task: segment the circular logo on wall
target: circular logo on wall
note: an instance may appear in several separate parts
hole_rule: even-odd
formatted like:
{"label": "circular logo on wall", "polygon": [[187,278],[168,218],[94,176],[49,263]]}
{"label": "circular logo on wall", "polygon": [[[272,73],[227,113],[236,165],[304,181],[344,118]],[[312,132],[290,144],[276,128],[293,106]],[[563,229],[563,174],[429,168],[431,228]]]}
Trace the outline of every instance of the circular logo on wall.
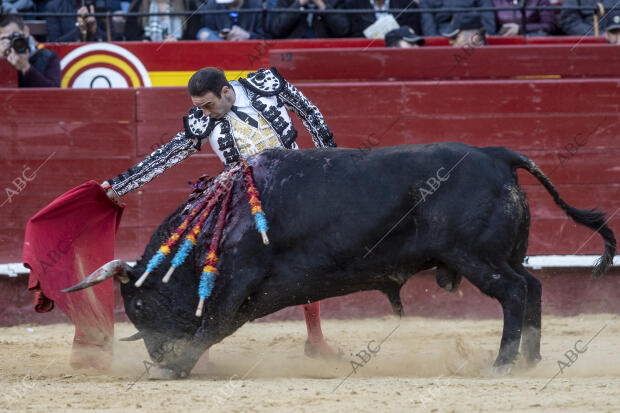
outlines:
{"label": "circular logo on wall", "polygon": [[61,63],[62,76],[61,87],[66,88],[121,88],[147,86],[152,86],[147,70],[136,56],[125,48],[109,43],[93,43],[76,48],[62,58]]}

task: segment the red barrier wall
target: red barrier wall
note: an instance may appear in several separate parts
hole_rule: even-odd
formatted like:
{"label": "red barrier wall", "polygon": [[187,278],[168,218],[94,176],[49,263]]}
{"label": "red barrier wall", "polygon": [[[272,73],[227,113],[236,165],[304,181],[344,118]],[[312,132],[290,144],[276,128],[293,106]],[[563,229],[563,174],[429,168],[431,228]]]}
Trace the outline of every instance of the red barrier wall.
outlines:
{"label": "red barrier wall", "polygon": [[[115,87],[162,86],[183,86],[195,70],[207,66],[222,67],[232,79],[238,77],[245,71],[255,70],[269,65],[269,52],[281,49],[305,49],[354,48],[365,52],[384,48],[384,39],[345,38],[343,39],[271,39],[234,42],[209,42],[187,41],[154,43],[150,42],[131,42],[51,43],[45,44],[45,47],[56,52],[61,59],[62,73],[62,87],[88,87],[110,85]],[[518,36],[514,37],[490,37],[488,41],[490,46],[484,48],[491,50],[497,45],[562,44],[581,47],[587,44],[606,43],[602,37],[550,37],[534,38]],[[6,59],[0,57],[0,87],[16,87],[16,72],[7,64]],[[427,37],[424,50],[437,46],[448,46],[448,39],[441,37]],[[445,47],[441,53],[449,56],[458,50]],[[351,60],[352,67],[361,67]],[[101,68],[106,68],[106,74],[102,74]],[[117,75],[111,75],[110,70]],[[312,65],[318,64],[313,60]],[[322,61],[319,65],[325,66]]]}
{"label": "red barrier wall", "polygon": [[[400,82],[299,84],[300,89],[322,109],[340,146],[391,145],[440,141],[460,141],[476,145],[502,145],[518,150],[532,157],[551,178],[566,201],[580,208],[599,207],[611,213],[617,212],[620,189],[618,133],[620,124],[620,80],[607,80]],[[183,88],[152,88],[133,90],[41,90],[0,91],[0,143],[7,149],[0,154],[2,175],[0,182],[4,191],[0,238],[4,247],[0,253],[0,262],[20,262],[25,223],[31,216],[61,193],[89,179],[101,181],[116,175],[138,162],[157,145],[165,142],[182,127],[181,118],[191,106]],[[213,174],[221,170],[221,164],[206,145],[202,151],[148,185],[124,198],[128,205],[119,234],[118,257],[138,259],[152,231],[187,195],[186,182],[205,172]],[[526,174],[521,174],[521,181],[529,196],[533,217],[529,254],[599,254],[602,250],[602,242],[588,230],[575,225],[553,203],[542,187]],[[311,147],[311,140],[304,130],[299,139],[302,147]],[[620,234],[620,213],[610,220],[611,227]],[[36,169],[36,177],[28,182],[21,177],[31,177]],[[567,151],[577,141],[584,145]],[[301,133],[304,127],[295,121]]]}
{"label": "red barrier wall", "polygon": [[[340,39],[274,39],[239,41],[234,43],[217,41],[213,42],[184,41],[172,42],[131,42],[97,43],[119,45],[134,54],[149,71],[196,70],[205,66],[217,66],[229,70],[252,70],[267,65],[269,61],[267,50],[289,49],[364,48],[382,48],[385,44],[384,39],[348,38]],[[506,37],[496,37],[492,36],[488,38],[489,45],[561,44],[580,45],[606,43],[603,37],[586,36],[526,37],[522,36]],[[91,43],[49,43],[44,46],[54,51],[62,58],[77,48]],[[449,46],[448,39],[441,37],[426,37],[426,46]]]}
{"label": "red barrier wall", "polygon": [[[616,267],[600,279],[590,278],[588,269],[563,269],[532,270],[532,272],[543,284],[542,314],[551,314],[561,316],[573,316],[584,313],[620,313],[620,269]],[[502,318],[501,308],[498,302],[483,294],[465,279],[456,293],[450,293],[438,287],[434,275],[430,270],[416,275],[405,284],[401,292],[405,315],[410,316],[448,318]],[[0,290],[0,301],[5,304],[0,307],[0,326],[5,326],[26,323],[42,323],[69,322],[63,312],[56,310],[41,315],[32,311],[32,294],[27,289],[26,276],[15,279],[5,279]],[[321,315],[325,318],[352,318],[385,316],[392,314],[391,306],[385,295],[377,291],[369,291],[321,300]],[[279,320],[303,320],[301,307],[289,307],[261,319],[270,321]],[[127,321],[118,283],[116,283],[115,316],[116,321]]]}
{"label": "red barrier wall", "polygon": [[455,48],[448,52],[442,47],[425,47],[413,49],[385,48],[360,49],[350,48],[310,49],[291,49],[271,50],[270,55],[270,64],[277,67],[282,75],[292,81],[302,82],[309,81],[349,81],[362,80],[371,81],[394,80],[473,79],[532,77],[577,78],[588,77],[596,78],[620,76],[620,47],[604,44],[552,44],[533,47],[529,45],[484,47],[463,49]]}
{"label": "red barrier wall", "polygon": [[13,67],[13,66],[9,64],[6,58],[0,56],[0,87],[7,88],[14,88],[18,86],[18,80],[17,71]]}

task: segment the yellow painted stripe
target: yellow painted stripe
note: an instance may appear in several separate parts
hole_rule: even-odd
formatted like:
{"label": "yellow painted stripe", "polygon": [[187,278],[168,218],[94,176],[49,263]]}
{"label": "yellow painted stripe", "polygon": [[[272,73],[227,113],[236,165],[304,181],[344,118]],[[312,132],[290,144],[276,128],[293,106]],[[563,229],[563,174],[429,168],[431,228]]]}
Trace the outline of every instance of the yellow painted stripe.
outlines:
{"label": "yellow painted stripe", "polygon": [[151,80],[151,84],[153,87],[174,86],[187,86],[189,79],[194,72],[192,71],[149,71],[149,76]]}
{"label": "yellow painted stripe", "polygon": [[70,67],[70,68],[65,74],[61,82],[61,87],[65,88],[68,87],[69,82],[77,71],[89,65],[93,65],[95,68],[97,63],[106,63],[117,67],[123,71],[130,79],[133,87],[140,87],[141,83],[138,76],[131,66],[121,59],[109,55],[101,54],[96,54],[87,57],[80,60]]}
{"label": "yellow painted stripe", "polygon": [[233,80],[237,80],[241,77],[245,77],[250,73],[257,71],[255,70],[245,71],[237,70],[233,70],[231,71],[225,71],[226,76],[228,81]]}
{"label": "yellow painted stripe", "polygon": [[[178,86],[187,86],[189,79],[196,71],[149,71],[149,76],[153,87]],[[253,71],[247,71],[234,70],[230,71],[224,71],[228,80],[236,80],[240,77],[244,77]]]}

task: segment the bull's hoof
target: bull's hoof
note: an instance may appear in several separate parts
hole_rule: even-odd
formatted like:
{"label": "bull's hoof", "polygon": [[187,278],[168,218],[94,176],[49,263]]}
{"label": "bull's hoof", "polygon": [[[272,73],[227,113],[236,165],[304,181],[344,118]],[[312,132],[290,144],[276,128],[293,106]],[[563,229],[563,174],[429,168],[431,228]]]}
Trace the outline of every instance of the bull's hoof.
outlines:
{"label": "bull's hoof", "polygon": [[181,379],[187,377],[187,374],[184,372],[178,372],[174,370],[164,367],[154,366],[149,369],[148,374],[148,378],[151,380],[172,380]]}
{"label": "bull's hoof", "polygon": [[526,368],[530,369],[536,367],[538,364],[542,359],[542,357],[538,354],[532,357],[526,357]]}
{"label": "bull's hoof", "polygon": [[340,359],[343,355],[342,351],[335,352],[325,341],[318,343],[311,343],[310,340],[306,340],[304,348],[304,354],[308,357],[312,358],[335,359]]}
{"label": "bull's hoof", "polygon": [[506,364],[497,365],[496,363],[493,367],[492,372],[493,372],[493,376],[498,377],[504,377],[508,376],[512,372],[513,364],[511,363]]}

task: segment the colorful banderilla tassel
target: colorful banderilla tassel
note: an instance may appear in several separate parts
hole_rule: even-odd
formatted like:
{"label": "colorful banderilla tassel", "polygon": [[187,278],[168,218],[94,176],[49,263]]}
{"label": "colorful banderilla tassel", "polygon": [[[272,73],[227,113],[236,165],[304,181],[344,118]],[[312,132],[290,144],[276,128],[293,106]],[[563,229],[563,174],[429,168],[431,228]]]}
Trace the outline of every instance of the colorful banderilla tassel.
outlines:
{"label": "colorful banderilla tassel", "polygon": [[255,185],[252,173],[252,168],[247,163],[246,159],[240,159],[243,166],[243,174],[252,214],[254,216],[256,228],[261,235],[264,245],[269,245],[269,240],[267,236],[267,232],[268,228],[266,219],[263,211],[261,202],[259,198],[259,193]]}
{"label": "colorful banderilla tassel", "polygon": [[144,282],[148,276],[164,259],[170,252],[187,228],[189,224],[203,208],[209,200],[207,196],[205,199],[195,206],[187,217],[177,228],[164,244],[162,244],[156,254],[152,257],[147,265],[146,270],[142,275],[135,283],[135,287],[140,287]]}
{"label": "colorful banderilla tassel", "polygon": [[164,284],[167,283],[175,269],[182,265],[191,250],[196,244],[196,240],[212,210],[220,199],[223,194],[227,191],[231,191],[232,185],[227,182],[226,184],[219,182],[213,190],[208,202],[199,219],[185,238],[185,240],[179,248],[171,262],[171,265],[167,272],[162,280]]}
{"label": "colorful banderilla tassel", "polygon": [[[147,265],[145,272],[141,276],[135,283],[135,287],[141,287],[151,272],[161,263],[174,247],[189,225],[197,215],[208,203],[211,200],[212,196],[208,195],[193,208],[191,212],[187,217],[173,233],[165,243],[161,245],[159,249],[151,259]],[[240,169],[237,167],[233,167],[228,173],[224,180],[228,180]],[[216,193],[219,197],[221,193],[217,193],[218,187],[221,191],[222,179],[214,187],[211,193]],[[172,269],[170,269],[164,278],[167,283],[172,273]]]}
{"label": "colorful banderilla tassel", "polygon": [[195,315],[200,318],[202,315],[205,299],[210,296],[213,289],[215,277],[217,274],[218,250],[225,223],[226,217],[232,196],[232,185],[222,202],[222,203],[207,256],[205,262],[201,276],[198,293],[200,300]]}

